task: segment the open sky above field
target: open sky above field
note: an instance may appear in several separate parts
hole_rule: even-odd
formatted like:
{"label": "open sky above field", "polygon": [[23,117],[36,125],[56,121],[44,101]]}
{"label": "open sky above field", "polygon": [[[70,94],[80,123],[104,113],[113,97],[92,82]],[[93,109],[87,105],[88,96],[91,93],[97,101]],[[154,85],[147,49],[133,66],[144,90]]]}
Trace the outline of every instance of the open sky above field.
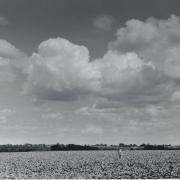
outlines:
{"label": "open sky above field", "polygon": [[180,12],[180,0],[72,0],[0,0],[0,144],[13,143],[66,143],[89,144],[101,143],[116,144],[121,142],[130,143],[180,144]]}

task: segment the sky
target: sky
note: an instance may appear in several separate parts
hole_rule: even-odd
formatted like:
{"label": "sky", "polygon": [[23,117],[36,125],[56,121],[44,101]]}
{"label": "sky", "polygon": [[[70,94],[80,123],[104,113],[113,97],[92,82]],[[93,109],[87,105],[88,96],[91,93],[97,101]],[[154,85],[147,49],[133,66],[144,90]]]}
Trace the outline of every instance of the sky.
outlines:
{"label": "sky", "polygon": [[180,144],[180,119],[180,0],[174,0],[92,0],[15,0],[0,0],[0,144],[47,143],[45,144],[62,143],[90,144],[105,143],[110,144],[127,143],[140,144],[144,143],[161,144]]}

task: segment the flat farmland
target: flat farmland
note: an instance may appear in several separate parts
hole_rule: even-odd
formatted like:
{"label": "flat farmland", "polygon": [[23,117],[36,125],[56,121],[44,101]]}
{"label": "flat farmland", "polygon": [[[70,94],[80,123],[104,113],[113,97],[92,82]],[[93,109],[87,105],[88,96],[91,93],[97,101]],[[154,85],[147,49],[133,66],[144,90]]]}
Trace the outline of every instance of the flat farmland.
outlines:
{"label": "flat farmland", "polygon": [[180,178],[180,151],[123,151],[123,159],[118,159],[117,151],[61,151],[57,152],[53,151],[45,152],[26,152],[4,153],[0,153],[0,178],[24,178],[22,179],[31,178],[35,179],[40,178],[59,178],[107,178],[105,179],[112,178]]}

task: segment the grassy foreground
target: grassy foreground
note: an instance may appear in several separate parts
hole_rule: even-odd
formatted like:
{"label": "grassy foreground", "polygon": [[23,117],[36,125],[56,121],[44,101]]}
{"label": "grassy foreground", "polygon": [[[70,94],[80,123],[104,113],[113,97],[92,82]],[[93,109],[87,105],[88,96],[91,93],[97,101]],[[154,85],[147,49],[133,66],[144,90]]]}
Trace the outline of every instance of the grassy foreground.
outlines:
{"label": "grassy foreground", "polygon": [[34,152],[4,153],[0,153],[0,178],[31,178],[35,179],[40,178],[94,178],[180,178],[180,151],[176,150],[176,151],[170,150],[172,151],[125,151],[123,158],[119,160],[116,151],[75,151],[53,152]]}

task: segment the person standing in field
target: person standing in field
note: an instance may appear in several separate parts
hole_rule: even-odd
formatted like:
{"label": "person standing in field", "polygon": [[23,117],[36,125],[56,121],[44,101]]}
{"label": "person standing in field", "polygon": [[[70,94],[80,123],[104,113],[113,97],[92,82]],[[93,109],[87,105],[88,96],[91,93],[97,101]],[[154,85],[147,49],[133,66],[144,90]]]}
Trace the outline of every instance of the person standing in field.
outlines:
{"label": "person standing in field", "polygon": [[120,160],[123,156],[122,150],[120,146],[118,146],[118,154]]}

